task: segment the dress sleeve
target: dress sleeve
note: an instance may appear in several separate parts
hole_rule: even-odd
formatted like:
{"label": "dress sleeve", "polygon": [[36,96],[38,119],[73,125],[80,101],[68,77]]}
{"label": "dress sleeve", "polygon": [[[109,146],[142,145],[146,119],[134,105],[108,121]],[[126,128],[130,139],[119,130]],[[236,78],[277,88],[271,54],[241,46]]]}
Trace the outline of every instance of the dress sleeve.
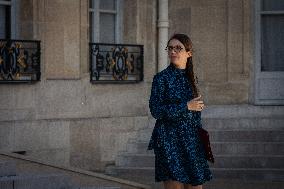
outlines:
{"label": "dress sleeve", "polygon": [[186,118],[192,117],[192,111],[188,110],[187,107],[187,102],[173,103],[169,104],[164,103],[165,99],[165,83],[162,78],[158,78],[156,74],[153,79],[151,94],[149,102],[149,105],[150,111],[152,115],[155,119],[170,119],[172,120],[183,117]]}

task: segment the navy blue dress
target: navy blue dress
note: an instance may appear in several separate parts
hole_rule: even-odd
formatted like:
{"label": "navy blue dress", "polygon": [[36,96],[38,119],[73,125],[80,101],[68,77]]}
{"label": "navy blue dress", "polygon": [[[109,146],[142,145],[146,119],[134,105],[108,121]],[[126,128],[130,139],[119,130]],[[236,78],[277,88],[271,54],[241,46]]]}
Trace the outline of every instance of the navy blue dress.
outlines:
{"label": "navy blue dress", "polygon": [[177,68],[171,63],[168,67],[154,76],[149,104],[150,109],[152,116],[157,120],[149,143],[148,150],[154,149],[155,157],[155,179],[157,182],[161,181],[174,180],[185,184],[200,185],[212,179],[212,175],[205,157],[205,152],[197,133],[197,128],[202,127],[201,122],[201,112],[197,111],[192,111],[187,109],[187,102],[193,98],[193,94],[188,80],[185,74],[185,70]]}

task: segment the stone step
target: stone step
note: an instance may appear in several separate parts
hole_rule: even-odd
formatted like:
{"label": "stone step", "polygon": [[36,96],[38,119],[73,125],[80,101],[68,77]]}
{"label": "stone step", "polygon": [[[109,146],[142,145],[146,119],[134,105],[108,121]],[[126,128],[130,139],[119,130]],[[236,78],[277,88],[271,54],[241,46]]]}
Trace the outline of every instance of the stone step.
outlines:
{"label": "stone step", "polygon": [[[210,181],[203,184],[203,188],[208,189],[280,189],[284,188],[284,182],[278,182],[258,181],[245,181],[237,179],[214,179]],[[150,185],[153,186],[150,188],[155,189],[164,189],[163,184],[160,182],[158,182]]]}
{"label": "stone step", "polygon": [[112,186],[114,187],[111,186],[107,187],[99,186],[96,186],[92,187],[81,187],[76,189],[120,189],[120,187],[118,187]]}
{"label": "stone step", "polygon": [[15,176],[16,174],[16,163],[12,161],[0,161],[0,177],[7,176]]}
{"label": "stone step", "polygon": [[79,187],[77,186],[76,186],[72,183],[70,178],[64,175],[60,174],[53,174],[37,175],[32,174],[28,175],[21,175],[5,177],[1,177],[0,180],[0,188],[3,189],[40,189],[75,189]]}
{"label": "stone step", "polygon": [[247,117],[226,118],[202,118],[202,123],[203,127],[209,130],[280,130],[284,131],[284,118],[283,116],[281,117],[268,117],[264,118],[260,117],[251,117],[245,118]]}
{"label": "stone step", "polygon": [[[259,156],[253,155],[247,156],[249,155],[243,156],[221,155],[217,155],[213,158],[215,158],[215,163],[213,164],[209,163],[210,166],[216,168],[273,168],[284,169],[284,156]],[[154,167],[155,160],[155,156],[152,154],[122,154],[117,156],[116,161],[116,166],[123,167]]]}
{"label": "stone step", "polygon": [[272,155],[270,156],[277,155],[284,155],[284,142],[212,142],[211,146],[212,150],[213,153],[217,155]]}
{"label": "stone step", "polygon": [[[208,130],[210,136],[210,140],[214,142],[284,142],[284,130]],[[141,141],[149,141],[150,138],[152,134],[152,129],[147,129],[149,130],[145,130],[138,133],[138,138],[134,139],[136,140]]]}
{"label": "stone step", "polygon": [[[252,154],[257,155],[284,155],[284,142],[215,142],[211,141],[211,145],[212,151],[214,155],[248,155]],[[146,142],[141,142],[132,140],[127,143],[126,150],[128,153],[149,154],[153,154],[153,150],[147,150],[148,145],[148,141]]]}
{"label": "stone step", "polygon": [[284,187],[284,182],[272,182],[254,181],[248,181],[236,180],[228,179],[226,180],[219,180],[208,182],[204,184],[204,188],[209,189],[279,189]]}
{"label": "stone step", "polygon": [[[251,169],[243,168],[235,169],[237,168],[232,169],[228,168],[211,168],[212,173],[214,179],[239,179],[243,181],[258,181],[260,180],[270,182],[283,182],[284,180],[284,170],[282,169]],[[153,184],[154,182],[154,172],[155,172],[153,167],[124,167],[108,166],[106,170],[106,174],[119,177],[120,178],[125,178],[134,181],[146,184]]]}

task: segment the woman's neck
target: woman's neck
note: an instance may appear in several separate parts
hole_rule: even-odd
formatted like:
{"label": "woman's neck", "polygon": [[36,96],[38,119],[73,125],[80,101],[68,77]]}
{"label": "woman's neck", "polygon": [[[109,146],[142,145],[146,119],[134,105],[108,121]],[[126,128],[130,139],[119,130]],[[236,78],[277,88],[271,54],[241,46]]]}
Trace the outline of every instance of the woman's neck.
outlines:
{"label": "woman's neck", "polygon": [[186,69],[186,64],[177,64],[171,63],[178,69]]}

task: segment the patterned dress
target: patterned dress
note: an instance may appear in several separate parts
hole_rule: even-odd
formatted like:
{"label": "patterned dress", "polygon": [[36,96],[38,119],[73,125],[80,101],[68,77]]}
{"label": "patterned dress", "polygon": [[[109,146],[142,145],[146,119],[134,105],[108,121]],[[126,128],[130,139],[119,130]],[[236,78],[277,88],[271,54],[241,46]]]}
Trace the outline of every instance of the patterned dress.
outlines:
{"label": "patterned dress", "polygon": [[177,68],[171,63],[168,67],[154,76],[149,104],[150,109],[152,116],[157,120],[149,143],[148,150],[154,149],[155,157],[155,179],[158,183],[159,181],[174,180],[185,184],[200,185],[212,179],[212,175],[205,157],[205,152],[197,133],[197,128],[202,127],[201,122],[201,112],[197,111],[191,111],[187,109],[187,102],[191,100],[193,96],[190,84],[185,74],[185,70]]}

